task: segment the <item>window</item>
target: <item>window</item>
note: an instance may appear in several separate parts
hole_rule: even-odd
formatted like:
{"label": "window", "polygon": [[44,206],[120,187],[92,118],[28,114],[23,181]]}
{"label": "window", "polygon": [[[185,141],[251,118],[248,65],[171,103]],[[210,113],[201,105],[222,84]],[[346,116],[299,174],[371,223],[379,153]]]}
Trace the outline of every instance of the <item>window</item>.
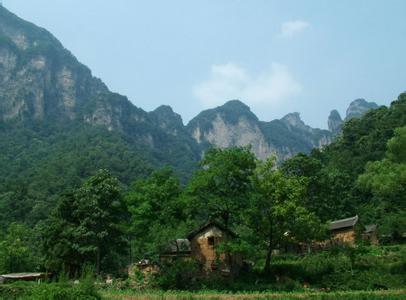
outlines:
{"label": "window", "polygon": [[210,246],[214,246],[215,242],[215,240],[213,236],[209,237],[208,238],[208,245]]}

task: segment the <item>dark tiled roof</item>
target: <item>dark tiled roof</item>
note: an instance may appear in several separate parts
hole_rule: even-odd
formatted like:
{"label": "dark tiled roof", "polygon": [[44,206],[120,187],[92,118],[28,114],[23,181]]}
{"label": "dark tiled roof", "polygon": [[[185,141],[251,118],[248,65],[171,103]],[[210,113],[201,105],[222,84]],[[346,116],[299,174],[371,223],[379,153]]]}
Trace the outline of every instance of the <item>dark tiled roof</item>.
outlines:
{"label": "dark tiled roof", "polygon": [[197,229],[191,232],[187,237],[189,240],[193,239],[196,235],[210,227],[216,227],[234,237],[236,237],[236,234],[230,230],[225,228],[224,226],[214,221],[208,221]]}
{"label": "dark tiled roof", "polygon": [[358,221],[358,217],[356,214],[356,216],[349,218],[338,220],[332,221],[330,224],[329,228],[330,230],[334,230],[346,228],[353,227]]}
{"label": "dark tiled roof", "polygon": [[38,273],[13,273],[0,275],[2,277],[6,279],[32,279],[41,278],[47,275],[44,273],[36,272]]}

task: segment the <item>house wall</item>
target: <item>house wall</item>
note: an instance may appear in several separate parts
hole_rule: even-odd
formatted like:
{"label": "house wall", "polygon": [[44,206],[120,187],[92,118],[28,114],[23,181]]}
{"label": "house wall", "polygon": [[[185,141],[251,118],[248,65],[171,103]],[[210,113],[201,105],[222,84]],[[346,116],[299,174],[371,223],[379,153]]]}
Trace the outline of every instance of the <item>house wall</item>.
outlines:
{"label": "house wall", "polygon": [[[224,240],[225,236],[224,232],[218,228],[214,226],[208,228],[194,237],[191,242],[191,256],[199,260],[202,264],[205,271],[211,271],[219,260],[221,264],[225,264],[225,254],[220,254],[218,258],[216,251],[216,246]],[[214,246],[209,245],[209,237],[214,237]]]}
{"label": "house wall", "polygon": [[362,239],[366,241],[368,241],[373,245],[379,245],[379,240],[378,240],[376,232],[371,232],[373,233],[366,233],[362,234]]}
{"label": "house wall", "polygon": [[353,228],[349,228],[347,229],[331,231],[331,240],[334,242],[332,243],[337,243],[354,244],[355,242],[356,236],[355,231]]}

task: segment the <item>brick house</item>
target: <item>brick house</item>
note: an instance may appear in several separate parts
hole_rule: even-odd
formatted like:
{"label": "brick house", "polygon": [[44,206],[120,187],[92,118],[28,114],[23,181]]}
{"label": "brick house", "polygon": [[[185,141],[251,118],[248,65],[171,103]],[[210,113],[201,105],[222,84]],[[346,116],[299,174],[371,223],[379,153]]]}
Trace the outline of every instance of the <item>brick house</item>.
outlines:
{"label": "brick house", "polygon": [[338,220],[332,221],[329,226],[330,234],[330,239],[333,244],[354,244],[356,239],[356,234],[355,227],[359,219],[357,215],[356,216],[349,218]]}
{"label": "brick house", "polygon": [[186,239],[178,239],[171,242],[165,250],[161,254],[161,259],[175,258],[192,259],[196,260],[199,264],[203,273],[208,274],[214,272],[218,272],[225,276],[237,274],[242,264],[242,258],[238,255],[233,255],[220,251],[219,246],[225,241],[236,238],[235,234],[217,222],[210,221],[204,224],[189,234]]}

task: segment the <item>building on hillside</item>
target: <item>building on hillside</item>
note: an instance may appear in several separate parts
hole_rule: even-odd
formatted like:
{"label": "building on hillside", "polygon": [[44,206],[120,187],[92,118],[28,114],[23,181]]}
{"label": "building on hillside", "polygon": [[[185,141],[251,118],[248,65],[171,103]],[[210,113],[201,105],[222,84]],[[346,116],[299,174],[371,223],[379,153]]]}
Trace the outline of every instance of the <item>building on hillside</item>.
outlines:
{"label": "building on hillside", "polygon": [[349,218],[338,220],[332,221],[329,226],[330,234],[330,239],[333,244],[354,244],[356,239],[356,234],[355,227],[359,219],[357,215],[356,216]]}
{"label": "building on hillside", "polygon": [[362,239],[366,241],[368,241],[373,245],[378,245],[379,243],[379,241],[377,235],[377,225],[375,224],[369,224],[371,225],[366,225],[365,228],[364,232],[362,234]]}
{"label": "building on hillside", "polygon": [[49,275],[45,273],[36,272],[38,273],[16,273],[6,274],[0,275],[0,283],[8,282],[21,281],[35,281],[39,282],[43,279],[44,279]]}
{"label": "building on hillside", "polygon": [[190,241],[191,249],[191,257],[196,260],[201,264],[202,270],[206,273],[214,272],[219,272],[224,275],[233,275],[238,273],[242,265],[242,259],[240,255],[227,253],[219,250],[219,246],[224,242],[236,238],[236,236],[232,231],[227,229],[223,226],[215,222],[208,222],[203,225],[188,235],[188,240]]}
{"label": "building on hillside", "polygon": [[[355,244],[357,236],[356,233],[356,228],[360,226],[359,224],[358,226],[359,218],[356,214],[356,216],[349,218],[338,220],[331,222],[329,227],[330,231],[330,240],[332,244]],[[375,224],[365,225],[361,234],[362,240],[367,241],[374,245],[379,244],[377,233],[377,225]]]}
{"label": "building on hillside", "polygon": [[189,234],[186,239],[177,239],[169,243],[160,256],[161,260],[179,259],[177,258],[194,260],[199,263],[202,273],[208,275],[209,273],[216,272],[226,276],[231,275],[235,275],[239,270],[242,265],[242,258],[238,255],[233,255],[223,252],[219,249],[220,244],[237,236],[234,233],[218,223],[211,221],[204,224]]}
{"label": "building on hillside", "polygon": [[162,251],[160,255],[161,259],[173,258],[177,258],[181,257],[188,258],[191,256],[191,244],[189,240],[187,239],[176,239],[176,240],[169,242],[169,243],[163,251]]}

